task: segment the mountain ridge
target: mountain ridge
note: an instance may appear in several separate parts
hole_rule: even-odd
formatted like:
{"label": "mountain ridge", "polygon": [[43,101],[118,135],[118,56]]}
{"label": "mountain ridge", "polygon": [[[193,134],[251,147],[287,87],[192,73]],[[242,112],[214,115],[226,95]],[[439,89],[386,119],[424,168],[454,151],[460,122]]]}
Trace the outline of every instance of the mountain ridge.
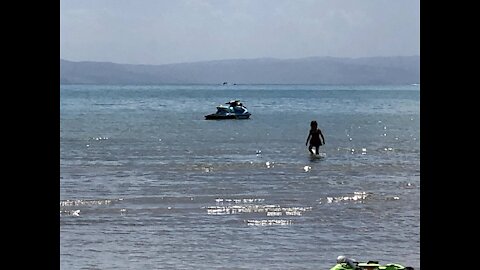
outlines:
{"label": "mountain ridge", "polygon": [[283,59],[274,58],[230,59],[177,63],[157,65],[139,64],[121,64],[110,62],[82,61],[71,61],[60,58],[60,84],[66,84],[216,84],[226,82],[241,84],[407,84],[420,83],[420,56],[385,56],[352,58],[330,57],[315,57]]}

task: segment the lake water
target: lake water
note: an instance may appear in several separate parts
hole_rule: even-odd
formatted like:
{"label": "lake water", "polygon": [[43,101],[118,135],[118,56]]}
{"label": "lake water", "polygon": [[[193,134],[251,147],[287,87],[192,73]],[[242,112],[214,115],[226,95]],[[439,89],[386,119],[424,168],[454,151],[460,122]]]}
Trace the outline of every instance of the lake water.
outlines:
{"label": "lake water", "polygon": [[[420,270],[420,85],[382,86],[296,85],[187,85],[132,86],[60,85],[60,269],[331,269],[340,254],[360,261],[377,260],[381,263],[399,263]],[[215,107],[233,99],[240,99],[252,114],[249,120],[205,120],[204,116],[216,111]],[[316,120],[325,137],[326,144],[320,148],[325,158],[312,160],[305,145],[311,120]]]}

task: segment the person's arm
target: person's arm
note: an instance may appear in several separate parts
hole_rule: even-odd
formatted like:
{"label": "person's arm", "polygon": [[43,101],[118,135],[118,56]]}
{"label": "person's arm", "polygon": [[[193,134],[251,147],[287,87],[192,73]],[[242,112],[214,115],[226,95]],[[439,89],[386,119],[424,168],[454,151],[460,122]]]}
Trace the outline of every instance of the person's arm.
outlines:
{"label": "person's arm", "polygon": [[306,141],[305,145],[307,145],[311,136],[312,136],[311,132],[310,131]]}
{"label": "person's arm", "polygon": [[323,142],[323,144],[325,144],[325,140],[323,134],[319,128],[319,132]]}

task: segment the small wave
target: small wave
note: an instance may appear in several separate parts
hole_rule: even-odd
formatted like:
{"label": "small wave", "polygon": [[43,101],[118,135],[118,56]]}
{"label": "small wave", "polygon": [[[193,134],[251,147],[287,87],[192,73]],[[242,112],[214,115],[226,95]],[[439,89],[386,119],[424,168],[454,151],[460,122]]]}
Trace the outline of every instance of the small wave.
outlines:
{"label": "small wave", "polygon": [[290,225],[294,222],[292,220],[276,219],[271,219],[265,220],[246,220],[247,225],[252,226],[263,226],[282,225]]}
{"label": "small wave", "polygon": [[326,197],[327,204],[328,203],[335,203],[352,201],[355,202],[359,202],[361,203],[368,198],[371,194],[367,194],[367,192],[359,191],[361,192],[355,192],[354,191],[353,196],[347,196],[349,195],[344,196],[330,197]]}
{"label": "small wave", "polygon": [[[391,201],[400,200],[400,196],[396,195],[374,196],[374,194],[365,192],[363,191],[358,191],[360,192],[355,192],[354,191],[353,196],[346,195],[342,196],[330,197],[326,197],[326,202],[327,204],[338,203],[363,203],[368,200],[374,199],[375,198],[378,200],[384,200]],[[322,204],[323,199],[321,197],[319,200],[319,204]]]}
{"label": "small wave", "polygon": [[80,214],[81,210],[77,209],[78,210],[60,210],[60,216],[80,216]]}
{"label": "small wave", "polygon": [[93,140],[97,141],[108,140],[109,138],[105,136],[100,137],[100,136],[98,137],[91,137],[87,139],[89,140]]}
{"label": "small wave", "polygon": [[302,206],[285,207],[275,204],[258,204],[258,202],[264,202],[264,199],[256,198],[236,199],[220,198],[215,199],[217,205],[205,207],[208,215],[225,215],[248,214],[260,214],[265,215],[269,217],[274,216],[302,216],[304,212],[312,210],[312,207],[300,207]]}
{"label": "small wave", "polygon": [[[110,205],[112,202],[113,201],[109,199],[95,200],[85,200],[80,199],[76,200],[64,200],[60,201],[60,207],[64,207],[83,206],[87,206],[106,205]],[[121,200],[123,199],[118,199]]]}

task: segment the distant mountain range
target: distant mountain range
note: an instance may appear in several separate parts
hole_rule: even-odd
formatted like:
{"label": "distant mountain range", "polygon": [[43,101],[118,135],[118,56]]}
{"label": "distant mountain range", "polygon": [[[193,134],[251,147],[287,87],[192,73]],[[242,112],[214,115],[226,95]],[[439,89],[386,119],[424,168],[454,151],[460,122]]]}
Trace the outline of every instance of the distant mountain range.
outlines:
{"label": "distant mountain range", "polygon": [[399,56],[395,57],[336,58],[332,57],[314,57],[294,59],[278,59],[270,58],[225,60],[157,65],[147,65],[119,64],[107,62],[76,62],[60,59],[60,84],[217,84],[225,82],[239,84],[415,84],[420,83],[420,56]]}

